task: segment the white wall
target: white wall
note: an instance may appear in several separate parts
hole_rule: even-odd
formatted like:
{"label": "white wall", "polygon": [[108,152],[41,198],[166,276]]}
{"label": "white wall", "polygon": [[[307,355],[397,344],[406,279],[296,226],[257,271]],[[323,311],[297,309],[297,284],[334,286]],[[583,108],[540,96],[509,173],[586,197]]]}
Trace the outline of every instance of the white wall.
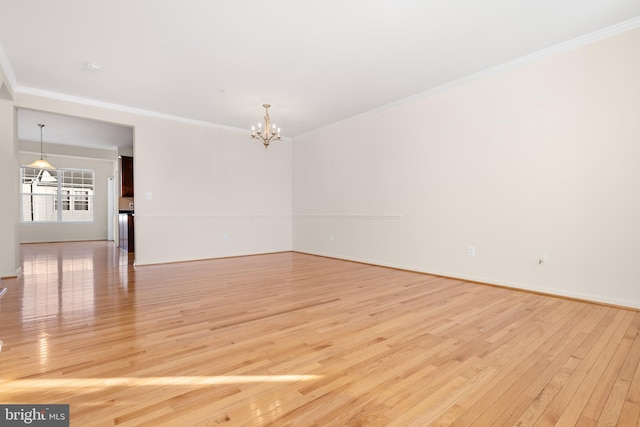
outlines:
{"label": "white wall", "polygon": [[[0,273],[17,272],[17,151],[14,140],[14,106],[102,120],[135,127],[136,257],[139,264],[278,251],[290,249],[631,306],[640,308],[640,170],[637,166],[640,155],[640,30],[636,30],[545,58],[407,103],[371,114],[270,147],[267,151],[241,131],[191,122],[181,122],[14,92],[14,101],[0,101],[0,171],[10,185],[0,186],[3,202],[0,208]],[[547,252],[547,262],[538,265],[538,252]],[[477,256],[467,257],[468,245],[476,246]],[[292,243],[291,221],[292,201],[294,214]]]}
{"label": "white wall", "polygon": [[[11,101],[0,99],[0,201],[0,249],[0,277],[13,277],[20,273],[19,249],[17,236],[18,188],[18,169],[17,154],[15,142],[15,110]],[[3,77],[0,69],[0,82]]]}
{"label": "white wall", "polygon": [[[640,29],[540,59],[396,106],[296,138],[293,156],[294,250],[355,260],[636,307],[640,307],[640,80]],[[547,262],[538,265],[539,251],[547,252]],[[476,257],[466,255],[470,244],[476,247]]]}
{"label": "white wall", "polygon": [[[105,150],[92,150],[84,148],[49,145],[45,149],[48,161],[58,168],[89,169],[95,171],[94,202],[94,222],[82,223],[20,223],[18,229],[19,243],[101,240],[107,240],[107,220],[108,216],[107,207],[107,179],[114,176],[114,164],[117,159],[116,152],[112,152],[109,158],[100,159],[95,157],[103,153],[95,154],[94,158],[55,154],[57,152],[64,153],[69,151],[90,156],[95,152]],[[19,165],[28,164],[39,157],[39,142],[37,146],[37,151],[21,151],[27,148],[33,148],[31,143],[20,142],[18,159]]]}
{"label": "white wall", "polygon": [[[274,143],[266,151],[262,145],[250,139],[247,131],[227,128],[194,122],[184,122],[98,107],[17,92],[13,103],[16,107],[40,110],[115,123],[134,127],[135,142],[134,152],[136,264],[144,264],[272,252],[291,250],[291,145],[287,140]],[[7,133],[2,125],[2,150],[16,158],[7,161],[2,155],[2,161],[15,170],[15,187],[8,191],[3,187],[3,191],[15,201],[11,214],[3,207],[2,226],[13,233],[17,222],[17,151],[13,145],[13,131]],[[13,118],[13,105],[0,111],[0,120],[10,122]],[[10,252],[11,247],[16,248],[16,239],[0,242],[1,253]],[[19,266],[18,256],[6,262],[8,266]],[[151,200],[146,199],[146,193],[152,193]]]}
{"label": "white wall", "polygon": [[136,253],[137,263],[152,263],[284,251],[291,250],[291,144],[285,141],[272,144],[267,151],[260,143],[250,139],[247,132],[158,120],[151,120],[151,126],[136,126],[134,150]]}

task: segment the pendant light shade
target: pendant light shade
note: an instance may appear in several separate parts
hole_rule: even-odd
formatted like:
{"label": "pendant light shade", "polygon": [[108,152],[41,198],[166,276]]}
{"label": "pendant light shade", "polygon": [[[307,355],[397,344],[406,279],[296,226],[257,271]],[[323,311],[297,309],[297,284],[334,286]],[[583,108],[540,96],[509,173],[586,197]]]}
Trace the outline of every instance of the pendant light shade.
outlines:
{"label": "pendant light shade", "polygon": [[46,157],[43,151],[43,147],[42,128],[46,125],[42,124],[37,124],[40,128],[40,139],[41,147],[40,153],[41,155],[39,159],[26,166],[28,167],[42,169],[47,169],[52,170],[57,169],[49,163],[45,158]]}

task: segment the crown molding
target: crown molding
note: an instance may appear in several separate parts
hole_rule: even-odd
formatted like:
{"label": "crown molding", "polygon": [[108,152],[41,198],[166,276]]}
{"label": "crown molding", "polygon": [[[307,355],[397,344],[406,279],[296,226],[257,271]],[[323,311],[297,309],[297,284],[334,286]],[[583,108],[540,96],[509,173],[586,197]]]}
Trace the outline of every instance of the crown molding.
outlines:
{"label": "crown molding", "polygon": [[247,129],[245,129],[208,122],[203,120],[192,119],[154,111],[112,103],[60,93],[33,88],[19,86],[13,91],[16,93],[51,99],[61,101],[106,109],[114,111],[167,120],[202,126],[217,128],[237,132],[248,133]]}
{"label": "crown molding", "polygon": [[[0,42],[0,72],[3,72],[9,86],[4,87],[12,97],[16,93],[40,97],[67,102],[106,109],[149,117],[180,122],[194,125],[210,127],[241,133],[247,133],[247,129],[240,128],[218,124],[201,120],[192,119],[153,111],[95,100],[66,94],[18,85],[16,78],[5,50]],[[290,138],[284,137],[283,140],[290,140]]]}
{"label": "crown molding", "polygon": [[[86,98],[33,88],[23,87],[19,87],[13,92],[16,93],[40,97],[77,104],[106,109],[114,111],[133,114],[141,116],[172,121],[187,124],[225,130],[236,133],[249,134],[250,130],[201,120],[187,118],[164,113],[116,104]],[[287,142],[291,142],[291,137],[284,136],[281,141]]]}
{"label": "crown molding", "polygon": [[635,18],[610,26],[583,36],[578,37],[543,50],[522,57],[504,64],[510,66],[515,66],[528,63],[538,59],[550,56],[587,45],[605,39],[639,28],[640,28],[640,16]]}
{"label": "crown molding", "polygon": [[0,76],[5,76],[4,83],[0,80],[0,85],[7,94],[12,98],[13,96],[13,92],[17,84],[14,73],[7,55],[2,44],[0,42]]}
{"label": "crown molding", "polygon": [[[346,123],[425,98],[449,89],[466,84],[484,77],[494,74],[547,57],[593,43],[629,31],[640,28],[640,15],[638,17],[613,25],[516,59],[466,76],[419,93],[316,129],[297,136],[296,138],[341,125]],[[193,119],[137,108],[33,88],[19,86],[5,51],[0,42],[0,70],[5,74],[9,95],[19,93],[90,106],[149,117],[214,128],[240,133],[247,133],[245,129]],[[284,136],[283,140],[293,140]]]}
{"label": "crown molding", "polygon": [[492,75],[551,56],[574,49],[633,30],[640,28],[640,16],[573,39],[513,60],[504,63],[460,78],[437,86],[422,92],[418,93],[379,107],[307,132],[296,137],[306,136],[320,131],[337,127],[350,122],[426,98],[450,89],[461,86],[488,76]]}

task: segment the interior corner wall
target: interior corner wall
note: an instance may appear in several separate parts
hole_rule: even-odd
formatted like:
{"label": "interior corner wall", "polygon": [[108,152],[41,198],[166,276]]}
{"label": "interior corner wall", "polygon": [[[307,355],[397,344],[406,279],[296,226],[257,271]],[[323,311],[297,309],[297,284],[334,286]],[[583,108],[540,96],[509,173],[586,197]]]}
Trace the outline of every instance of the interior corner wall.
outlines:
{"label": "interior corner wall", "polygon": [[[636,29],[610,38],[534,60],[377,112],[295,138],[293,155],[294,250],[602,302],[640,308],[640,117],[640,30]],[[469,247],[475,248],[475,256],[469,256]]]}

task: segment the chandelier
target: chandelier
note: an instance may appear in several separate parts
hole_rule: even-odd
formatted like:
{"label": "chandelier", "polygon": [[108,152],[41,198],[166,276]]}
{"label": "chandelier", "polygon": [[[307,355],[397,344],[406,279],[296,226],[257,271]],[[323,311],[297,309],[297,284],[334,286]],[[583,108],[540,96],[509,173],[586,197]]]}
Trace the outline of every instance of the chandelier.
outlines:
{"label": "chandelier", "polygon": [[37,124],[40,128],[40,143],[41,147],[40,152],[40,159],[36,160],[32,163],[26,166],[28,167],[42,169],[47,169],[52,170],[57,169],[49,163],[45,158],[46,156],[43,151],[42,128],[46,125],[42,124]]}
{"label": "chandelier", "polygon": [[266,148],[267,148],[272,140],[281,140],[280,129],[281,128],[277,128],[275,124],[271,124],[268,110],[271,105],[269,104],[262,104],[265,109],[264,124],[264,130],[263,127],[263,123],[258,123],[256,130],[256,126],[251,126],[251,136],[253,139],[257,139],[261,140]]}

